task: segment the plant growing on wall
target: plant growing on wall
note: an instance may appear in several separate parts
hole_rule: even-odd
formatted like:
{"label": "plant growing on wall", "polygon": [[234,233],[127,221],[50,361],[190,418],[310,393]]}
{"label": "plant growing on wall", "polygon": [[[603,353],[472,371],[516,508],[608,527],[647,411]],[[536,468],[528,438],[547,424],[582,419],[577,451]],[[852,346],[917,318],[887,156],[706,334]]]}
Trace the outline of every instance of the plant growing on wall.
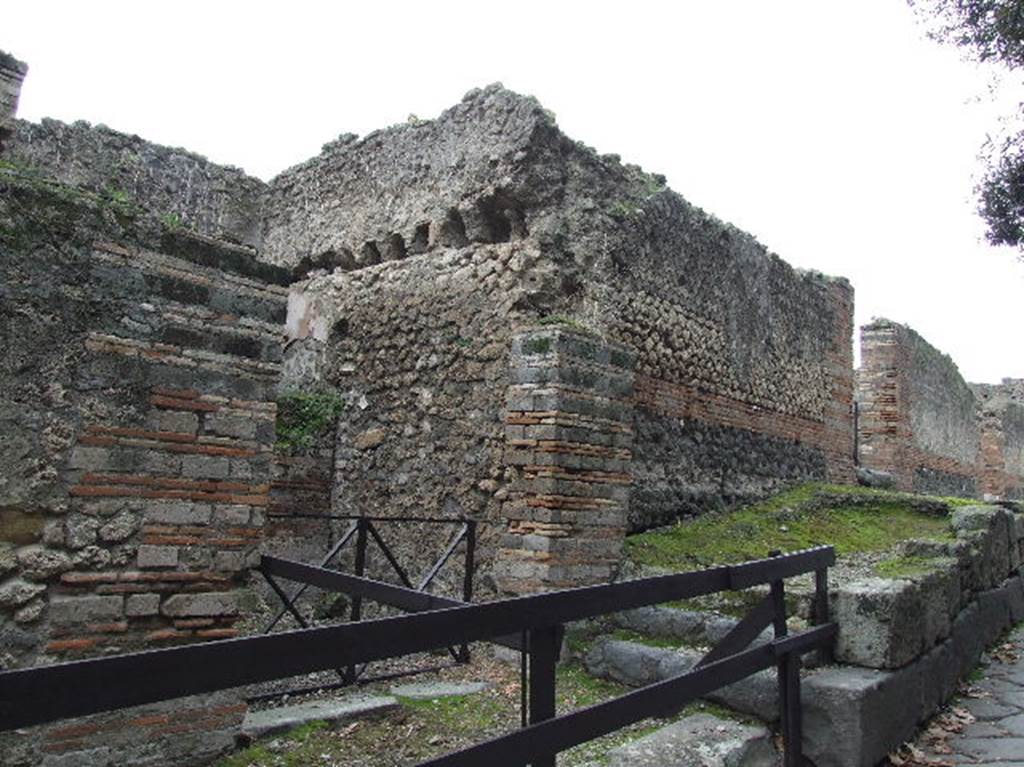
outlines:
{"label": "plant growing on wall", "polygon": [[337,418],[344,411],[345,401],[341,396],[332,392],[311,393],[295,392],[281,395],[277,401],[278,408],[276,424],[276,448],[281,451],[291,453],[299,452],[312,448],[318,440],[330,432]]}

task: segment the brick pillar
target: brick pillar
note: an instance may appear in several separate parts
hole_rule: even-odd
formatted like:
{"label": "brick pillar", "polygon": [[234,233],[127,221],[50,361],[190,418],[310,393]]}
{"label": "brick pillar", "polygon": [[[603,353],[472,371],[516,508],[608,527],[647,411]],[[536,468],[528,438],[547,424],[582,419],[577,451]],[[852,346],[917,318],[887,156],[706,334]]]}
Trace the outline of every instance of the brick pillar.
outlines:
{"label": "brick pillar", "polygon": [[620,561],[626,529],[631,479],[633,356],[626,348],[578,330],[559,326],[532,328],[514,337],[510,357],[510,382],[506,405],[506,462],[517,469],[520,478],[502,509],[506,527],[496,558],[495,577],[500,592],[519,594],[609,581]]}
{"label": "brick pillar", "polygon": [[861,328],[861,365],[857,377],[857,399],[859,407],[858,438],[860,465],[866,468],[889,472],[893,474],[900,489],[911,490],[913,486],[913,471],[906,468],[906,453],[911,441],[910,421],[904,397],[905,387],[902,371],[907,368],[902,357],[906,355],[899,338],[899,327],[886,321],[878,321]]}

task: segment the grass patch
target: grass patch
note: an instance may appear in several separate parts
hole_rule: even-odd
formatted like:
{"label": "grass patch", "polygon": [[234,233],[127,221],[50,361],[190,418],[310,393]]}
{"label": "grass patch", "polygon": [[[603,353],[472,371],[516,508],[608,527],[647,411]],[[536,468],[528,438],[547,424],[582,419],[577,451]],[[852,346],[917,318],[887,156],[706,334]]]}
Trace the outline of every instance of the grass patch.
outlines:
{"label": "grass patch", "polygon": [[556,710],[560,714],[609,700],[628,692],[631,688],[613,681],[601,679],[591,676],[579,662],[558,665],[556,672]]}
{"label": "grass patch", "polygon": [[881,577],[894,579],[901,578],[907,578],[911,579],[932,573],[942,566],[943,560],[934,558],[911,556],[899,556],[884,561],[877,564],[874,569],[876,574]]}
{"label": "grass patch", "polygon": [[655,636],[638,633],[629,629],[619,628],[612,632],[610,636],[615,639],[625,641],[633,642],[653,647],[675,649],[680,647],[684,644],[677,639],[661,636]]}
{"label": "grass patch", "polygon": [[[909,537],[939,540],[952,538],[947,514],[923,511],[920,497],[856,487],[835,486],[814,483],[800,486],[763,502],[728,512],[709,514],[691,521],[682,521],[670,528],[646,532],[629,537],[626,543],[629,557],[643,565],[678,570],[690,570],[717,564],[763,558],[772,550],[793,551],[826,544],[834,545],[838,554],[884,550]],[[938,499],[931,499],[935,507],[949,509]]]}
{"label": "grass patch", "polygon": [[502,722],[502,707],[500,702],[493,697],[477,694],[439,697],[431,699],[417,699],[398,697],[400,703],[434,724],[441,731],[448,733],[470,733],[491,730]]}

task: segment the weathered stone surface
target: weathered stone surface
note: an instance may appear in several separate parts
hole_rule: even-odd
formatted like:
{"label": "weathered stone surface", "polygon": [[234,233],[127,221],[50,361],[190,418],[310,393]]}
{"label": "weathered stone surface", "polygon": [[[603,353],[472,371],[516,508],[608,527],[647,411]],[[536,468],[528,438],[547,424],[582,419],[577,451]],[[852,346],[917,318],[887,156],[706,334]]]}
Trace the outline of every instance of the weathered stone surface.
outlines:
{"label": "weathered stone surface", "polygon": [[67,554],[40,546],[30,546],[17,550],[17,556],[18,563],[24,576],[32,580],[47,580],[72,568],[72,561]]}
{"label": "weathered stone surface", "polygon": [[101,540],[108,543],[116,543],[121,542],[129,538],[135,532],[138,527],[138,519],[135,514],[126,511],[118,514],[100,527],[98,531],[98,535]]}
{"label": "weathered stone surface", "polygon": [[139,568],[158,568],[173,567],[177,566],[179,559],[177,547],[170,546],[150,545],[142,545],[138,547],[137,561]]}
{"label": "weathered stone surface", "polygon": [[609,767],[774,767],[781,762],[771,742],[771,734],[766,728],[747,725],[705,714],[695,714],[659,729],[635,741],[612,749],[607,755]]}
{"label": "weathered stone surface", "polygon": [[155,615],[159,614],[160,600],[160,594],[131,594],[126,597],[125,604],[125,615],[133,617],[137,617]]}
{"label": "weathered stone surface", "polygon": [[19,509],[9,508],[0,508],[0,542],[22,545],[38,542],[46,520],[41,514],[27,512]]}
{"label": "weathered stone surface", "polygon": [[165,600],[161,608],[162,615],[174,617],[196,617],[226,615],[235,615],[238,611],[237,596],[233,593],[228,592],[222,593],[176,594]]}
{"label": "weathered stone surface", "polygon": [[850,666],[827,668],[805,678],[802,685],[804,740],[804,753],[819,767],[873,767],[913,732],[921,713],[915,702],[920,701],[922,677],[912,669],[899,672],[890,672]]}
{"label": "weathered stone surface", "polygon": [[251,737],[255,738],[289,730],[300,725],[315,721],[324,721],[334,724],[353,719],[385,714],[398,708],[399,702],[392,696],[352,696],[337,700],[313,701],[301,704],[249,712],[242,726],[242,732]]}
{"label": "weathered stone surface", "polygon": [[24,605],[46,590],[45,585],[26,582],[16,577],[0,584],[0,606],[9,608]]}
{"label": "weathered stone surface", "polygon": [[459,683],[445,682],[416,682],[391,687],[389,691],[392,696],[417,700],[429,700],[438,698],[471,695],[482,692],[490,686],[485,682],[463,682]]}
{"label": "weathered stone surface", "polygon": [[918,585],[910,581],[870,578],[843,585],[837,590],[833,604],[833,615],[840,627],[835,649],[837,660],[874,668],[897,668],[909,662],[925,649],[925,608]]}
{"label": "weathered stone surface", "polygon": [[58,624],[72,624],[107,621],[117,619],[123,616],[125,598],[119,595],[99,596],[64,596],[56,595],[50,598],[49,607],[49,614],[52,621]]}
{"label": "weathered stone surface", "polygon": [[158,523],[181,525],[204,525],[209,523],[213,512],[209,504],[186,501],[165,501],[160,503],[155,503],[148,506],[145,513],[146,520]]}
{"label": "weathered stone surface", "polygon": [[[629,686],[640,687],[681,674],[693,668],[703,655],[698,652],[682,649],[676,650],[620,640],[601,638],[594,643],[584,660],[586,668],[593,675],[618,681]],[[771,672],[760,672],[709,694],[706,699],[755,716],[765,721],[773,721],[779,717],[777,680]]]}
{"label": "weathered stone surface", "polygon": [[858,484],[869,487],[883,489],[888,489],[895,488],[896,484],[895,478],[891,472],[862,467],[858,467],[856,471],[856,476]]}
{"label": "weathered stone surface", "polygon": [[370,450],[383,444],[386,438],[386,432],[384,429],[374,428],[363,432],[355,436],[352,443],[354,448],[358,450]]}

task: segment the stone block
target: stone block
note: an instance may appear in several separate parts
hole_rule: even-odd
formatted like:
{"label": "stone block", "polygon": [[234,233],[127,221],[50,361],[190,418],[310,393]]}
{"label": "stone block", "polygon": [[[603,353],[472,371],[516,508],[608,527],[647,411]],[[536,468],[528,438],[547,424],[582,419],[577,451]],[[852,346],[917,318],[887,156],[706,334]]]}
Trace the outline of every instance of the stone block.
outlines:
{"label": "stone block", "polygon": [[249,523],[251,514],[251,507],[243,505],[219,505],[215,507],[214,516],[215,521],[223,524],[235,526],[240,525],[245,525]]}
{"label": "stone block", "polygon": [[226,615],[235,615],[238,611],[237,597],[234,593],[226,592],[206,592],[195,594],[177,594],[166,599],[161,608],[162,614],[171,617],[208,617]]}
{"label": "stone block", "polygon": [[255,440],[258,422],[254,418],[221,413],[207,414],[204,423],[204,432],[241,439]]}
{"label": "stone block", "polygon": [[125,604],[125,615],[133,617],[159,615],[160,595],[154,593],[148,594],[132,594],[127,596]]}
{"label": "stone block", "polygon": [[212,514],[211,506],[207,504],[197,503],[186,501],[163,501],[150,504],[145,511],[145,517],[148,522],[176,525],[204,525],[209,524]]}
{"label": "stone block", "polygon": [[69,460],[69,468],[93,471],[100,471],[112,468],[111,451],[107,448],[101,447],[77,445],[72,451]]}
{"label": "stone block", "polygon": [[199,420],[197,414],[191,412],[171,410],[153,409],[147,417],[147,426],[156,431],[196,434],[198,430]]}
{"label": "stone block", "polygon": [[65,542],[68,548],[76,550],[95,543],[100,522],[91,517],[78,514],[74,514],[69,516],[65,523]]}
{"label": "stone block", "polygon": [[837,660],[871,668],[897,668],[911,661],[925,649],[926,611],[918,584],[905,580],[892,580],[877,578],[869,578],[843,585],[837,590],[833,604],[833,616],[839,626],[835,653]]}
{"label": "stone block", "polygon": [[211,479],[225,479],[229,476],[230,462],[228,458],[222,456],[189,455],[182,457],[182,476]]}
{"label": "stone block", "polygon": [[780,760],[772,744],[770,732],[764,727],[740,723],[706,714],[695,714],[663,727],[634,741],[609,750],[607,764],[611,767],[704,767],[708,765],[728,765],[732,767],[775,767]]}
{"label": "stone block", "polygon": [[138,547],[137,560],[138,567],[143,569],[154,568],[164,568],[177,566],[179,559],[178,547],[157,545],[149,545],[145,544]]}
{"label": "stone block", "polygon": [[138,519],[136,515],[130,512],[125,511],[120,513],[98,529],[98,534],[99,538],[104,541],[110,543],[114,543],[121,542],[128,539],[136,530],[138,526]]}
{"label": "stone block", "polygon": [[50,599],[49,608],[50,619],[57,624],[72,624],[92,622],[104,622],[118,619],[122,617],[124,612],[124,597],[119,595],[107,595],[69,596],[55,595]]}
{"label": "stone block", "polygon": [[71,558],[63,552],[47,548],[40,545],[32,545],[17,550],[16,556],[23,575],[28,579],[42,581],[47,580],[71,569],[73,565]]}
{"label": "stone block", "polygon": [[46,585],[30,583],[18,578],[13,578],[0,584],[0,607],[9,608],[17,607],[27,603],[46,591]]}
{"label": "stone block", "polygon": [[818,767],[874,767],[893,749],[909,737],[922,716],[921,705],[923,675],[918,663],[896,672],[854,667],[828,667],[804,678],[802,685],[804,753]]}

